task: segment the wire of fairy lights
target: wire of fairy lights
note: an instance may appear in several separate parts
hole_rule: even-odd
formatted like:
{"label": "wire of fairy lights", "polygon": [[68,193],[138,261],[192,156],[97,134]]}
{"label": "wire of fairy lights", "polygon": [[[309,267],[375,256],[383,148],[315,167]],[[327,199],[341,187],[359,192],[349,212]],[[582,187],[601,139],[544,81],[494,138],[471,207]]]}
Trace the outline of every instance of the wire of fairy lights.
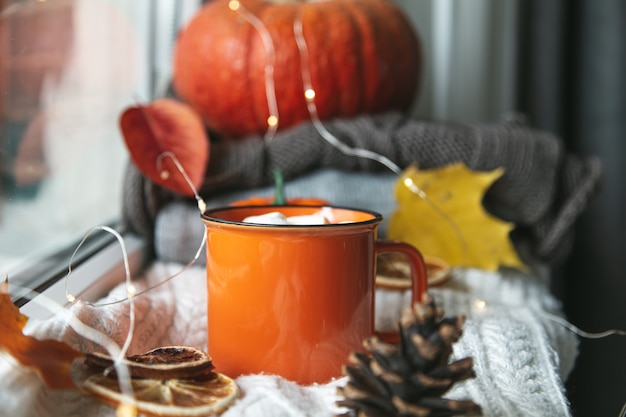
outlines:
{"label": "wire of fairy lights", "polygon": [[[120,243],[126,271],[126,275],[127,297],[107,302],[95,303],[83,300],[79,302],[95,307],[102,307],[121,303],[148,292],[161,286],[179,276],[194,265],[200,257],[206,242],[207,234],[205,228],[201,241],[197,250],[192,259],[178,271],[159,282],[143,290],[139,291],[132,285],[131,281],[127,250],[124,243],[123,237],[109,227],[99,226],[90,230],[83,238],[76,248],[70,259],[65,284],[65,289],[66,299],[71,303],[75,303],[79,301],[74,295],[69,292],[69,281],[72,270],[73,261],[78,251],[91,233],[95,230],[100,229],[106,231],[115,235]],[[168,158],[172,160],[176,168],[183,177],[185,181],[192,191],[197,202],[197,206],[200,213],[204,213],[207,207],[205,200],[200,196],[183,166],[173,152],[167,152],[161,153],[157,159],[157,168],[160,175],[163,179],[167,179],[172,174],[162,166],[163,159]]]}
{"label": "wire of fairy lights", "polygon": [[264,76],[266,99],[268,107],[269,113],[267,120],[267,129],[265,135],[265,140],[268,141],[274,137],[279,125],[279,117],[275,86],[274,72],[276,55],[273,40],[267,28],[261,20],[255,15],[246,10],[244,6],[237,0],[231,0],[228,4],[229,9],[237,13],[250,23],[258,33],[260,37],[265,50],[267,61],[264,68]]}
{"label": "wire of fairy lights", "polygon": [[[378,162],[397,175],[401,175],[402,169],[388,158],[370,150],[350,147],[342,142],[327,129],[319,117],[315,101],[316,93],[311,79],[308,48],[303,32],[301,15],[298,13],[294,19],[293,30],[300,56],[304,97],[312,124],[324,140],[344,154],[356,157],[370,159]],[[269,112],[264,140],[268,143],[273,138],[279,126],[280,121],[276,97],[274,77],[275,48],[270,34],[262,21],[243,7],[239,1],[231,0],[228,4],[229,9],[243,17],[256,29],[260,36],[267,55],[267,62],[264,69],[264,77],[266,96]],[[66,297],[70,303],[82,303],[97,307],[101,307],[128,301],[132,304],[135,297],[146,293],[170,281],[187,270],[199,259],[207,237],[205,229],[200,246],[191,261],[180,270],[162,281],[139,292],[132,284],[128,264],[128,256],[121,236],[117,235],[123,254],[126,267],[126,279],[127,297],[118,300],[97,304],[79,300],[67,291],[74,256],[87,237],[83,239],[72,256],[66,278]],[[590,339],[599,339],[614,335],[626,336],[626,330],[612,329],[596,333],[584,331],[561,317],[547,312],[537,311],[540,316],[559,324],[580,337]],[[173,152],[165,152],[157,158],[157,169],[163,179],[168,179],[171,173],[162,167],[163,159],[170,158],[194,194],[201,214],[206,210],[206,203],[199,195],[181,163]],[[467,243],[455,222],[428,198],[427,194],[408,177],[402,182],[408,189],[431,206],[435,210],[453,227],[463,247],[464,255],[467,251]],[[477,309],[483,310],[494,304],[478,299],[474,303]],[[132,325],[125,345],[117,355],[124,353],[132,336]],[[626,403],[619,416],[626,417]],[[115,231],[100,226],[100,228],[116,235]]]}
{"label": "wire of fairy lights", "polygon": [[[75,332],[86,340],[92,341],[105,349],[113,359],[113,367],[118,378],[119,388],[121,393],[126,396],[129,400],[121,406],[122,413],[118,412],[118,416],[130,417],[137,415],[136,408],[134,401],[134,391],[132,387],[129,366],[122,360],[125,357],[127,345],[121,348],[116,341],[106,334],[86,324],[68,309],[53,300],[42,293],[38,293],[29,288],[11,284],[16,288],[24,292],[25,295],[33,299],[36,303],[55,315],[64,319],[67,323]],[[131,326],[126,340],[131,340],[133,336],[133,331]],[[115,230],[110,229],[106,230],[116,235]],[[75,303],[81,303],[81,300],[74,300]],[[123,248],[123,241],[119,241]],[[129,299],[132,304],[132,295]]]}
{"label": "wire of fairy lights", "polygon": [[[293,23],[294,37],[299,51],[303,86],[303,93],[311,121],[322,138],[337,149],[346,155],[374,160],[381,164],[397,175],[401,175],[402,169],[387,157],[366,149],[350,147],[342,142],[327,129],[319,117],[315,100],[316,94],[311,78],[308,46],[304,35],[301,15],[299,8]],[[229,9],[248,21],[255,29],[261,38],[267,57],[267,62],[264,69],[264,78],[267,102],[269,111],[265,140],[270,142],[278,128],[280,119],[277,106],[274,77],[275,46],[268,30],[263,22],[255,15],[249,11],[237,0],[230,0],[228,4]],[[173,152],[164,152],[156,159],[157,169],[163,179],[168,179],[171,173],[163,168],[162,163],[165,158],[171,159],[175,166],[186,182],[195,196],[200,213],[204,212],[207,206],[205,201],[201,198],[181,163]],[[193,258],[179,271],[160,282],[141,291],[134,290],[133,294],[128,293],[127,297],[110,302],[97,304],[82,301],[83,303],[99,307],[124,302],[165,284],[189,269],[200,257],[207,238],[205,229],[200,245]],[[467,243],[456,223],[449,216],[430,200],[425,192],[408,177],[402,182],[408,189],[431,206],[435,210],[453,227],[463,247],[464,257],[467,252]],[[625,331],[613,329],[598,333],[585,332],[560,317],[546,314],[547,318],[559,323],[581,337],[590,338],[601,338],[616,334],[624,336]],[[84,241],[84,238],[77,248],[71,260],[66,279],[69,281],[74,256]],[[76,298],[67,291],[68,285],[66,280],[66,298],[71,302],[77,302]],[[484,301],[477,300],[478,305],[484,305]],[[126,260],[125,247],[121,246]]]}
{"label": "wire of fairy lights", "polygon": [[[344,154],[355,157],[368,159],[377,161],[399,177],[402,173],[402,169],[395,163],[385,156],[367,149],[355,148],[348,146],[340,140],[327,129],[320,119],[315,101],[316,93],[312,83],[311,76],[309,55],[307,43],[304,37],[302,19],[299,8],[293,23],[293,30],[300,57],[300,64],[303,83],[303,92],[310,118],[317,131],[324,140]],[[449,215],[433,202],[427,195],[411,178],[408,177],[403,180],[403,185],[420,198],[451,226],[461,245],[463,264],[467,258],[468,246],[462,232],[458,226]]]}
{"label": "wire of fairy lights", "polygon": [[[107,335],[86,325],[64,308],[41,294],[37,294],[36,301],[54,313],[66,316],[69,324],[78,334],[104,347],[114,359],[114,364],[121,392],[128,398],[133,399],[134,395],[128,368],[122,361],[132,341],[136,322],[134,302],[135,298],[159,287],[179,276],[194,265],[199,258],[206,242],[207,235],[205,229],[200,245],[193,258],[177,272],[156,284],[139,292],[134,285],[130,271],[127,250],[122,236],[115,230],[107,226],[97,226],[88,231],[76,248],[69,261],[68,272],[65,278],[65,297],[70,304],[82,304],[94,307],[103,307],[128,301],[130,322],[127,336],[121,348]],[[125,271],[125,281],[126,297],[105,303],[93,303],[78,298],[69,292],[69,283],[74,259],[79,250],[92,233],[97,230],[102,230],[115,236],[122,252]],[[301,16],[298,11],[293,26],[294,36],[299,50],[304,97],[311,121],[321,138],[341,152],[349,156],[375,160],[398,176],[402,173],[402,169],[387,157],[370,150],[350,147],[342,142],[327,129],[319,117],[315,101],[316,92],[311,79],[308,48],[303,32]],[[258,17],[251,13],[237,0],[231,0],[228,4],[229,9],[243,17],[253,26],[258,33],[265,49],[267,62],[264,68],[264,78],[266,98],[269,112],[264,140],[270,142],[279,128],[280,119],[277,102],[274,77],[275,47],[269,31]],[[600,339],[615,335],[626,336],[626,330],[612,329],[600,332],[587,332],[577,327],[560,316],[542,311],[536,311],[540,316],[559,324],[580,337],[590,339]],[[162,167],[164,158],[171,159],[193,193],[201,214],[206,210],[206,202],[201,198],[184,168],[173,152],[163,152],[156,161],[158,171],[163,179],[168,179],[171,173]],[[464,257],[467,251],[467,243],[457,225],[450,217],[431,201],[423,190],[408,177],[402,182],[408,189],[428,204],[453,227],[463,247]],[[117,415],[122,417],[135,416],[137,412],[132,401],[118,406]],[[474,304],[476,309],[483,310],[494,304],[477,299]],[[619,417],[626,417],[626,402],[620,412]]]}
{"label": "wire of fairy lights", "polygon": [[[294,37],[299,51],[301,74],[303,85],[303,95],[312,124],[322,139],[344,154],[349,156],[373,160],[381,164],[398,176],[402,174],[402,169],[390,159],[385,156],[367,149],[351,147],[341,141],[327,129],[320,119],[315,101],[316,92],[312,83],[309,62],[309,53],[307,43],[303,33],[303,27],[301,13],[301,9],[297,7],[293,27]],[[262,41],[265,51],[267,61],[265,67],[265,88],[268,105],[269,115],[267,122],[267,128],[264,138],[267,143],[274,137],[279,125],[280,119],[276,99],[274,74],[275,46],[266,26],[258,17],[249,11],[237,0],[231,0],[228,4],[229,9],[236,13],[251,24],[257,31]],[[467,259],[468,248],[466,240],[457,224],[441,208],[437,206],[411,178],[405,178],[403,184],[414,194],[424,201],[444,219],[452,228],[460,243],[462,252],[462,259]]]}

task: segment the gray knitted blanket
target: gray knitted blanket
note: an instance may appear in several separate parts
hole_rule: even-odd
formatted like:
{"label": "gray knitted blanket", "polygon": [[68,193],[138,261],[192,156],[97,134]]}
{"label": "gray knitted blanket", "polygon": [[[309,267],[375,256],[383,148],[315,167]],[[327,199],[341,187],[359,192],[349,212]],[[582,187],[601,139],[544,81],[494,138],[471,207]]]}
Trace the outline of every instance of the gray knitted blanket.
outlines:
{"label": "gray knitted blanket", "polygon": [[[463,162],[472,169],[480,171],[504,167],[505,173],[488,191],[484,200],[485,207],[494,215],[517,225],[512,237],[522,258],[552,263],[560,261],[569,251],[575,221],[584,210],[598,187],[601,176],[601,163],[595,158],[582,158],[567,153],[558,137],[514,121],[490,125],[455,124],[420,121],[405,117],[397,112],[374,116],[364,116],[325,122],[325,128],[348,146],[370,150],[386,157],[402,169],[415,162],[422,169],[437,167],[456,162]],[[293,128],[280,132],[268,143],[256,136],[236,141],[216,141],[211,144],[211,154],[205,180],[199,192],[210,206],[251,194],[265,192],[273,182],[273,173],[276,168],[281,170],[288,184],[325,169],[339,170],[354,179],[354,173],[364,173],[361,188],[365,194],[372,175],[389,178],[389,170],[378,162],[346,155],[323,139],[312,123],[303,123]],[[179,223],[191,222],[202,227],[194,201],[187,200],[158,186],[141,176],[134,166],[129,165],[124,184],[123,218],[129,230],[145,237],[159,248],[157,220],[163,208],[172,204],[182,204],[191,207],[182,218],[178,215],[169,219]],[[180,254],[158,253],[159,257],[179,261]],[[182,233],[166,239],[181,241],[189,237]],[[188,230],[190,225],[183,225],[174,230]],[[387,195],[379,198],[393,198],[390,187]],[[194,255],[186,253],[186,260]]]}

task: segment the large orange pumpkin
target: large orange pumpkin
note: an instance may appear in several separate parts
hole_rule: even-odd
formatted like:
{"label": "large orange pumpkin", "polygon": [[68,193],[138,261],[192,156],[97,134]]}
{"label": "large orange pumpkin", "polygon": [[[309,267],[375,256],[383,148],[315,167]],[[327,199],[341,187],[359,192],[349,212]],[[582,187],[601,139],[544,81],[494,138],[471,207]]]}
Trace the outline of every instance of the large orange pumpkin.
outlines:
{"label": "large orange pumpkin", "polygon": [[[268,129],[268,119],[271,114],[269,104],[275,96],[278,113],[278,129],[292,126],[310,117],[305,98],[303,78],[308,78],[315,93],[314,102],[321,120],[339,116],[348,117],[362,113],[373,114],[393,109],[406,110],[412,105],[418,88],[421,66],[421,49],[418,36],[408,19],[398,7],[385,0],[212,0],[202,7],[179,34],[175,51],[173,83],[177,93],[200,113],[210,128],[228,138],[236,138],[251,134],[264,134]],[[301,22],[301,32],[294,32],[294,22]]]}

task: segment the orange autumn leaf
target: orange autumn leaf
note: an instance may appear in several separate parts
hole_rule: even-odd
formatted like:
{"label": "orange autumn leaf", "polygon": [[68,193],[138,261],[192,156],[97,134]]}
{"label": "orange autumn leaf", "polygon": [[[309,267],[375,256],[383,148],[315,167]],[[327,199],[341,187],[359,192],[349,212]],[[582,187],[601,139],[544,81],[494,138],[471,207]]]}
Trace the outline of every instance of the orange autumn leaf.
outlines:
{"label": "orange autumn leaf", "polygon": [[193,196],[193,191],[176,165],[174,160],[166,155],[174,156],[195,188],[199,189],[202,184],[209,158],[209,141],[202,119],[191,107],[184,103],[171,99],[158,99],[149,104],[133,106],[125,109],[120,118],[120,126],[126,146],[136,167],[143,175],[159,185],[186,196]]}
{"label": "orange autumn leaf", "polygon": [[22,365],[35,371],[47,386],[52,389],[77,389],[71,377],[70,372],[73,361],[84,355],[66,344],[53,340],[39,340],[33,337],[24,335],[22,331],[28,320],[11,301],[7,282],[0,285],[0,350],[4,351],[13,357]]}
{"label": "orange autumn leaf", "polygon": [[[501,266],[507,266],[523,270],[527,267],[520,259],[510,239],[510,233],[515,225],[493,216],[484,209],[482,201],[486,191],[504,173],[503,168],[487,172],[472,171],[461,162],[447,166],[428,170],[419,170],[414,166],[408,167],[397,181],[395,191],[399,208],[390,217],[388,234],[390,238],[405,241],[414,245],[425,254],[443,259],[451,265],[475,267],[491,271],[497,270]],[[428,197],[423,198],[406,184],[413,184]]]}

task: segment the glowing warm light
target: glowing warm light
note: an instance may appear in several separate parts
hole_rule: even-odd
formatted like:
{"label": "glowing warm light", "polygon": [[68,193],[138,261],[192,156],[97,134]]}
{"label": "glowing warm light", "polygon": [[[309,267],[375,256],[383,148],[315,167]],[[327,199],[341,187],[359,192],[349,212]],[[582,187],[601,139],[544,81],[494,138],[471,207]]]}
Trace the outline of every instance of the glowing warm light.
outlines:
{"label": "glowing warm light", "polygon": [[201,198],[197,199],[197,206],[201,213],[203,213],[206,211],[207,207],[207,205],[205,201]]}
{"label": "glowing warm light", "polygon": [[267,122],[268,126],[273,127],[277,126],[278,124],[278,117],[275,115],[270,115],[267,120]]}
{"label": "glowing warm light", "polygon": [[477,308],[480,309],[485,309],[487,305],[485,301],[483,300],[477,299],[474,303]]}
{"label": "glowing warm light", "polygon": [[314,99],[316,94],[314,90],[310,88],[305,90],[304,95],[307,100],[312,100]]}
{"label": "glowing warm light", "polygon": [[170,176],[169,171],[165,170],[163,170],[160,172],[160,176],[162,180],[167,180],[169,177]]}
{"label": "glowing warm light", "polygon": [[228,5],[229,9],[233,11],[237,11],[240,7],[240,5],[239,1],[235,0],[233,0],[228,3]]}
{"label": "glowing warm light", "polygon": [[403,183],[409,190],[423,199],[427,199],[427,197],[424,191],[419,188],[414,182],[412,179],[408,177],[404,179]]}
{"label": "glowing warm light", "polygon": [[137,410],[135,406],[131,404],[125,403],[121,403],[117,408],[116,412],[116,416],[119,417],[133,417],[137,416]]}
{"label": "glowing warm light", "polygon": [[137,290],[135,286],[131,284],[128,284],[127,287],[127,293],[128,297],[133,297],[137,292]]}
{"label": "glowing warm light", "polygon": [[75,303],[76,301],[76,299],[74,295],[68,293],[67,295],[66,293],[66,299],[71,303]]}

